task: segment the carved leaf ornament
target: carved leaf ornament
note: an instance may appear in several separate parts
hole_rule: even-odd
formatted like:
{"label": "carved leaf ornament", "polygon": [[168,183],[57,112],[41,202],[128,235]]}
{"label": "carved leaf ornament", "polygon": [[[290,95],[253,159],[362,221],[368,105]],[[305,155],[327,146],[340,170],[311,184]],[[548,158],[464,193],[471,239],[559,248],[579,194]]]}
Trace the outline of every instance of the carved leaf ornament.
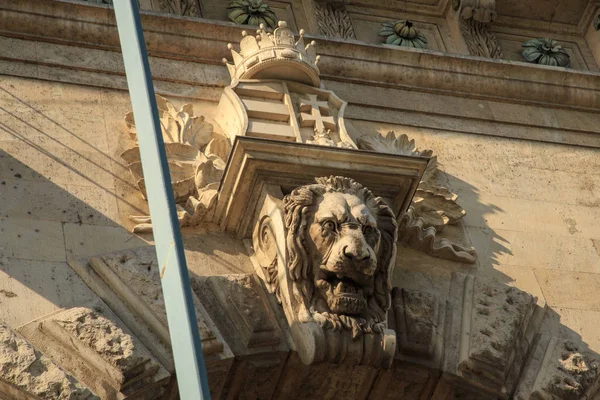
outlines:
{"label": "carved leaf ornament", "polygon": [[433,155],[433,150],[417,150],[414,140],[408,138],[406,134],[398,135],[392,130],[383,135],[365,135],[357,139],[358,148],[368,150],[403,155],[430,157],[430,161],[414,196],[413,201],[408,211],[403,218],[399,231],[400,240],[410,247],[436,257],[467,263],[474,263],[476,255],[475,250],[453,243],[446,239],[436,239],[436,234],[444,229],[446,225],[456,224],[466,215],[466,211],[456,202],[458,196],[446,188],[437,184],[433,179],[438,167],[437,157]]}
{"label": "carved leaf ornament", "polygon": [[277,27],[278,18],[268,5],[261,0],[233,0],[227,8],[231,10],[228,15],[229,18],[236,23],[242,25],[251,25],[258,26],[263,23],[273,29]]}
{"label": "carved leaf ornament", "polygon": [[528,62],[543,65],[565,67],[570,67],[570,56],[566,51],[556,40],[548,38],[539,38],[526,41],[522,45],[523,49],[522,54]]}
{"label": "carved leaf ornament", "polygon": [[[176,203],[186,203],[185,207],[178,206],[179,215],[182,226],[192,223],[191,216],[196,215],[202,209],[201,205],[212,204],[212,197],[206,200],[206,189],[211,188],[211,192],[216,192],[210,187],[220,180],[224,169],[229,150],[228,140],[213,132],[213,125],[206,122],[204,116],[194,116],[193,105],[185,104],[178,110],[167,100],[160,96],[156,97],[163,138]],[[146,190],[140,156],[139,145],[122,152],[121,157],[128,163],[128,167],[134,178],[142,195],[146,198]],[[133,229],[137,232],[144,232],[151,229],[149,216],[131,216],[132,220],[142,225]],[[129,135],[132,139],[137,140],[137,133],[133,113],[129,112],[125,118]]]}
{"label": "carved leaf ornament", "polygon": [[387,44],[408,47],[426,49],[427,47],[427,40],[424,36],[414,25],[411,21],[405,20],[399,20],[401,21],[383,23],[381,28],[378,33],[379,36],[386,36],[385,43]]}

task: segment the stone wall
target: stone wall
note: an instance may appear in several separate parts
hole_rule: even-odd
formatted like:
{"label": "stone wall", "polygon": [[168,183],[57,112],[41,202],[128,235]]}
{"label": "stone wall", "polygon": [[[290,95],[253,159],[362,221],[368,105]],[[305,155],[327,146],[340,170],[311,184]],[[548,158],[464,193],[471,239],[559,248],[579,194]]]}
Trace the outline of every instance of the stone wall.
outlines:
{"label": "stone wall", "polygon": [[[600,353],[600,244],[600,133],[600,77],[597,72],[568,71],[461,56],[335,42],[318,39],[323,52],[322,75],[325,86],[350,103],[345,113],[354,133],[374,135],[394,131],[414,139],[419,149],[432,149],[441,164],[435,179],[460,196],[458,202],[468,213],[457,226],[448,227],[443,236],[476,248],[478,256],[476,267],[431,257],[407,248],[399,248],[393,285],[450,297],[453,272],[490,278],[536,296],[538,305],[551,308],[547,319],[560,320],[556,335],[564,339],[579,334],[595,353]],[[83,306],[97,297],[66,262],[152,244],[151,234],[133,235],[130,215],[147,215],[147,207],[121,157],[126,137],[123,117],[131,110],[111,17],[95,8],[73,5],[82,9],[81,42],[67,42],[59,28],[50,29],[46,38],[32,26],[17,27],[15,22],[36,20],[26,9],[1,10],[0,21],[12,20],[15,25],[0,32],[0,47],[9,51],[0,58],[0,318],[12,330],[60,309]],[[235,41],[241,29],[228,25],[147,15],[145,22],[151,25],[151,61],[157,91],[178,105],[191,102],[198,113],[214,123],[218,99],[228,80],[226,69],[215,61],[226,53],[225,43],[215,36]],[[209,225],[183,229],[188,264],[194,277],[254,273],[243,242]],[[178,41],[165,33],[182,23],[193,37]],[[588,71],[598,71],[589,49],[582,51]],[[62,29],[69,25],[59,6],[42,12],[62,14]],[[105,35],[98,47],[89,48],[89,42]],[[362,39],[361,22],[355,24],[357,39]],[[407,279],[409,272],[421,274],[422,279]],[[497,28],[500,42],[510,39]],[[354,69],[371,74],[360,79]]]}

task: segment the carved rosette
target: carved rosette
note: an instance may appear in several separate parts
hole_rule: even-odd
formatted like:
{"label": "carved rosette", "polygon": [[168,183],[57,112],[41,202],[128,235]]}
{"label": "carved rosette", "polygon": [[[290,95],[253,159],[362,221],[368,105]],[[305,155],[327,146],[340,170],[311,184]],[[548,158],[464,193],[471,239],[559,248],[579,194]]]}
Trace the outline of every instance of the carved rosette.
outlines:
{"label": "carved rosette", "polygon": [[275,293],[285,312],[299,355],[304,363],[311,364],[325,361],[387,368],[391,365],[396,347],[395,332],[387,328],[387,311],[390,306],[390,279],[396,252],[397,226],[394,214],[381,198],[375,196],[366,188],[348,177],[316,178],[316,183],[296,188],[281,200],[282,195],[275,190],[265,196],[265,200],[253,233],[253,246],[259,267],[258,273],[271,293]]}

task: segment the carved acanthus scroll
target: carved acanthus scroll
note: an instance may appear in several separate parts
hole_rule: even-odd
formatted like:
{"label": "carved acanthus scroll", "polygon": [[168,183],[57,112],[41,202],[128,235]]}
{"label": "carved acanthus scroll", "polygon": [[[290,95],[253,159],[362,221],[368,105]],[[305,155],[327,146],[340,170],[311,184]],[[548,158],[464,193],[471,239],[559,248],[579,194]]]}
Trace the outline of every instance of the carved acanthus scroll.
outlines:
{"label": "carved acanthus scroll", "polygon": [[328,2],[327,3],[315,2],[314,5],[318,23],[321,34],[330,37],[346,39],[356,39],[354,29],[349,15],[344,5]]}
{"label": "carved acanthus scroll", "polygon": [[489,58],[500,59],[504,56],[496,37],[490,30],[488,24],[469,19],[469,20],[460,20],[460,28],[471,55]]}
{"label": "carved acanthus scroll", "polygon": [[399,240],[406,245],[432,256],[465,263],[474,263],[476,259],[475,249],[454,243],[449,240],[437,238],[437,234],[447,226],[456,224],[466,215],[466,211],[456,202],[458,196],[445,187],[438,185],[435,181],[434,176],[437,170],[437,158],[431,150],[417,150],[414,140],[410,140],[406,134],[398,135],[392,131],[384,135],[364,135],[358,139],[358,148],[385,153],[390,153],[408,156],[422,156],[430,158],[427,168],[413,198],[410,208],[400,219],[399,234]]}
{"label": "carved acanthus scroll", "polygon": [[455,9],[459,14],[459,22],[461,32],[471,55],[489,58],[501,59],[503,54],[497,39],[490,29],[490,25],[496,18],[497,14],[495,10],[495,0],[455,0],[453,4]]}
{"label": "carved acanthus scroll", "polygon": [[[206,122],[204,116],[195,116],[192,104],[186,104],[178,110],[166,99],[160,96],[156,96],[164,143],[171,176],[172,186],[177,207],[178,219],[181,226],[191,226],[211,219],[216,201],[217,188],[230,150],[229,140],[213,131],[213,125]],[[129,169],[137,184],[142,196],[146,199],[146,190],[141,161],[139,147],[136,145],[123,152],[121,156],[128,164]],[[136,224],[133,232],[147,232],[152,231],[150,216],[129,216]],[[129,135],[136,142],[137,134],[133,113],[129,112],[125,118]]]}
{"label": "carved acanthus scroll", "polygon": [[436,238],[437,231],[434,227],[426,226],[423,218],[416,216],[414,208],[411,207],[402,218],[399,227],[400,236],[399,240],[410,247],[435,257],[459,262],[472,263],[476,262],[476,252],[474,248],[464,246],[454,243],[449,240]]}
{"label": "carved acanthus scroll", "polygon": [[199,0],[160,0],[159,3],[160,11],[163,12],[173,14],[180,16],[198,17],[202,17],[201,4]]}

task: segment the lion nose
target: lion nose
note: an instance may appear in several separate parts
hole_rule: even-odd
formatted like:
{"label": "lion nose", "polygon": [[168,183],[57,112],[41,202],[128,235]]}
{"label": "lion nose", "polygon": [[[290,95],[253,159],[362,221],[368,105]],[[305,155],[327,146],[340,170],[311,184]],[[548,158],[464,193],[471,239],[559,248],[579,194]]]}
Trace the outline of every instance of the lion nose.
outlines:
{"label": "lion nose", "polygon": [[344,256],[350,259],[357,261],[361,261],[366,259],[369,258],[369,253],[366,249],[362,247],[359,249],[353,248],[355,249],[348,247],[350,246],[344,246],[343,248],[343,252]]}

